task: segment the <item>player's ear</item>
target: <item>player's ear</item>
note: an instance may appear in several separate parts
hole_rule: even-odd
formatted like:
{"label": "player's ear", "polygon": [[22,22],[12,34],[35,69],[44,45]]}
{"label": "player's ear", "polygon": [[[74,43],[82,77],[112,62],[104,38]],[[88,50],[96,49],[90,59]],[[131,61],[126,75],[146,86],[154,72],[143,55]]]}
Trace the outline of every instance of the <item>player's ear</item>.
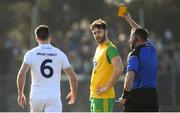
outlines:
{"label": "player's ear", "polygon": [[142,39],[137,35],[135,39],[137,40],[135,41],[141,41]]}
{"label": "player's ear", "polygon": [[37,39],[37,35],[35,38],[36,42],[39,42],[38,37]]}

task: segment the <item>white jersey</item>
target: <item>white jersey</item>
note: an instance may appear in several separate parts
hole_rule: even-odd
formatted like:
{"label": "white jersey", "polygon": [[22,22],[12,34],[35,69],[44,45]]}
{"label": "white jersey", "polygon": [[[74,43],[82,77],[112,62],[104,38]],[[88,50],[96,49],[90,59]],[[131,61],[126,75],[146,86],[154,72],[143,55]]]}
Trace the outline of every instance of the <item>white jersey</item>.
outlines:
{"label": "white jersey", "polygon": [[65,54],[60,50],[54,47],[50,44],[40,44],[39,46],[34,48],[26,53],[23,63],[29,64],[31,68],[31,78],[32,82],[31,86],[30,99],[34,97],[35,98],[46,99],[55,97],[61,99],[60,86],[61,70],[70,67],[70,64]]}

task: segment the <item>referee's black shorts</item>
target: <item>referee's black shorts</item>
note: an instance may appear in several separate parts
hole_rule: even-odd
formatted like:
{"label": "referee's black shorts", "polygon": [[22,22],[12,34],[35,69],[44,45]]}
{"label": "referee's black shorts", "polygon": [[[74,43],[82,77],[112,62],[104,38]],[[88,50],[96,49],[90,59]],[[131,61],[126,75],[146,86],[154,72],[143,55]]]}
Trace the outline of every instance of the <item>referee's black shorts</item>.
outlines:
{"label": "referee's black shorts", "polygon": [[157,112],[159,111],[159,107],[158,96],[157,92],[155,88],[144,88],[140,89],[132,90],[126,103],[124,107],[124,112]]}

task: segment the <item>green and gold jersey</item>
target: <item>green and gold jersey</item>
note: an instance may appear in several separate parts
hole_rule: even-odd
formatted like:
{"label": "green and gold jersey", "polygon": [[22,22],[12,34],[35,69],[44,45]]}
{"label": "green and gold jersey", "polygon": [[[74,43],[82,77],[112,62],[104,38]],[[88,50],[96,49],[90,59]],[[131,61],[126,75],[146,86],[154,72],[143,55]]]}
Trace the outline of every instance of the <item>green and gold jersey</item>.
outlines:
{"label": "green and gold jersey", "polygon": [[107,85],[107,84],[112,77],[113,69],[114,69],[112,63],[111,64],[111,59],[116,56],[120,56],[119,55],[117,48],[109,41],[107,41],[104,43],[99,45],[96,49],[95,55],[93,61],[94,65],[92,73],[90,89],[90,98],[114,98],[115,96],[114,89],[113,87],[111,88],[106,92],[99,96],[96,94],[96,90],[99,86],[100,87]]}

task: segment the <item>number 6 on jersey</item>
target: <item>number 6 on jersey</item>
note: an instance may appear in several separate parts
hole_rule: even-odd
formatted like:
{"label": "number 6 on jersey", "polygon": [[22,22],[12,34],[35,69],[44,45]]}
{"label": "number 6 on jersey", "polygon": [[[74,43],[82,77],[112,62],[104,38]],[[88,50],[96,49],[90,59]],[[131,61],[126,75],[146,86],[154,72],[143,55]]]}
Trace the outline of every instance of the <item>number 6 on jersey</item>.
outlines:
{"label": "number 6 on jersey", "polygon": [[[48,65],[45,64],[50,63],[52,63],[52,60],[51,59],[47,59],[43,61],[41,65],[40,69],[42,76],[46,77],[44,78],[48,78],[52,77],[52,76],[54,72],[52,67]],[[46,69],[50,71],[49,72],[47,75],[45,72]]]}

